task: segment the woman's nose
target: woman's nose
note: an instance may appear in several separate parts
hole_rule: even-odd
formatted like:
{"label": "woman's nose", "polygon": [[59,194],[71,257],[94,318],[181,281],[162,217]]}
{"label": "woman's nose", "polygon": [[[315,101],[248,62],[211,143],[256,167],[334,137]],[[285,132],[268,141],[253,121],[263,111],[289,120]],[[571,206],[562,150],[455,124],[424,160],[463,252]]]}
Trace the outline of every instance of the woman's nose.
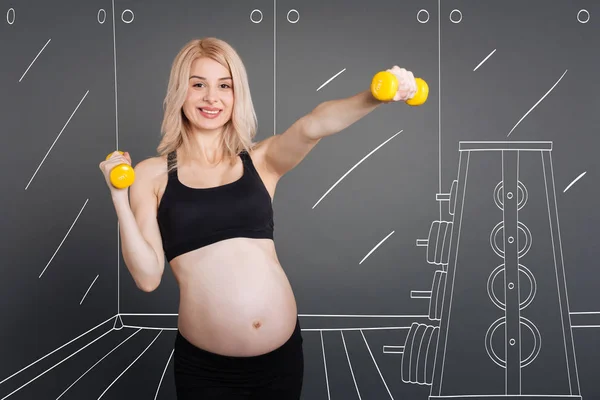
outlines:
{"label": "woman's nose", "polygon": [[217,92],[216,88],[211,88],[209,87],[206,92],[204,98],[205,101],[215,102],[218,98],[217,96]]}

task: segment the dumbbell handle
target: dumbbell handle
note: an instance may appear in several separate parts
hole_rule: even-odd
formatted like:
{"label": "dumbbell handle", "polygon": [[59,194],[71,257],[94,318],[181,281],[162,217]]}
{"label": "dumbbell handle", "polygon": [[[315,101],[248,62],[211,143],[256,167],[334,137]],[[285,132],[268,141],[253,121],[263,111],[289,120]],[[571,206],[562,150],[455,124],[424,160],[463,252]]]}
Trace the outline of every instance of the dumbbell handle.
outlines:
{"label": "dumbbell handle", "polygon": [[[391,101],[397,92],[399,85],[396,75],[388,71],[380,71],[374,75],[371,84],[371,94],[377,99],[381,101]],[[428,84],[421,78],[416,78],[417,90],[413,97],[405,101],[406,104],[413,106],[417,106],[425,103],[428,97],[429,89]]]}
{"label": "dumbbell handle", "polygon": [[384,345],[383,348],[383,353],[386,354],[403,354],[405,350],[405,346],[388,345]]}
{"label": "dumbbell handle", "polygon": [[[126,188],[132,185],[135,179],[135,173],[133,168],[128,164],[123,163],[116,166],[110,171],[110,182],[115,188],[122,189]],[[106,160],[110,159],[113,153],[107,154]],[[121,154],[124,152],[116,150]]]}
{"label": "dumbbell handle", "polygon": [[421,298],[430,299],[432,295],[432,292],[430,291],[411,291],[410,293],[410,297],[413,298]]}

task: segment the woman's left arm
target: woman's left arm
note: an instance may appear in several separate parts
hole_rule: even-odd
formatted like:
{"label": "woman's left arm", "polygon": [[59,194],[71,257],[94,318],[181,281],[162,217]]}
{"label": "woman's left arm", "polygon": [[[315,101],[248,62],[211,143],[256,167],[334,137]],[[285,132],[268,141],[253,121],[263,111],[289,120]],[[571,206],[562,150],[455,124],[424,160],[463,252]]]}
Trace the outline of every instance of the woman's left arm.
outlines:
{"label": "woman's left arm", "polygon": [[[373,111],[381,105],[388,102],[380,101],[374,97],[370,90],[364,90],[350,97],[322,102],[310,112],[299,119],[287,129],[284,133],[273,136],[264,141],[264,158],[267,169],[279,178],[299,164],[321,139],[339,132],[350,126]],[[399,83],[397,95],[390,102],[410,99],[416,92],[416,85],[414,77],[410,71],[395,66],[389,70],[398,77]]]}
{"label": "woman's left arm", "polygon": [[347,128],[373,111],[384,103],[372,96],[371,90],[366,90],[347,98],[326,101],[320,104],[305,117],[312,119],[312,120],[301,133],[309,139],[316,140],[335,134]]}

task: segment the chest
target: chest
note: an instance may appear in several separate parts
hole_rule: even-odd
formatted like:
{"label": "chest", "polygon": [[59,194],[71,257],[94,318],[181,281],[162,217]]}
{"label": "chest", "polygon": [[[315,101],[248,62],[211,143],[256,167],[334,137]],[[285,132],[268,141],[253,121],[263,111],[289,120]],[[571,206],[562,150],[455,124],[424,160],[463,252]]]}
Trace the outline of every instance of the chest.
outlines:
{"label": "chest", "polygon": [[159,210],[159,217],[164,227],[181,232],[201,231],[212,232],[243,228],[246,229],[261,228],[269,224],[273,217],[273,211],[271,197],[262,182],[246,170],[238,179],[218,186],[203,188],[195,188],[185,185],[177,179],[170,183],[163,196]]}
{"label": "chest", "polygon": [[234,165],[226,165],[213,168],[183,167],[178,168],[177,173],[177,177],[180,183],[184,186],[195,189],[208,189],[226,186],[241,179],[244,174],[244,165],[240,162]]}

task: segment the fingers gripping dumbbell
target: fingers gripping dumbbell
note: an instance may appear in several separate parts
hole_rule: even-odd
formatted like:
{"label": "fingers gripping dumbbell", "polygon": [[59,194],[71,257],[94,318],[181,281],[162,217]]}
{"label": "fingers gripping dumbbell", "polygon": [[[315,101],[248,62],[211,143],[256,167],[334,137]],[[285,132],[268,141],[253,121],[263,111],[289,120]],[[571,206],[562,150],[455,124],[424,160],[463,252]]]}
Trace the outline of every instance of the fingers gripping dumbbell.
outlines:
{"label": "fingers gripping dumbbell", "polygon": [[[135,173],[133,167],[128,164],[124,163],[116,166],[110,172],[110,181],[113,186],[119,189],[123,189],[129,187],[134,183],[135,177]],[[114,153],[107,154],[106,160],[109,160]],[[121,154],[125,153],[122,151],[117,151]]]}
{"label": "fingers gripping dumbbell", "polygon": [[[391,101],[397,93],[399,86],[398,78],[392,72],[386,71],[381,71],[374,75],[371,84],[371,92],[375,98],[381,101]],[[414,78],[417,85],[417,91],[413,97],[405,101],[406,104],[413,106],[418,106],[424,104],[428,98],[429,90],[428,84],[421,78]]]}

